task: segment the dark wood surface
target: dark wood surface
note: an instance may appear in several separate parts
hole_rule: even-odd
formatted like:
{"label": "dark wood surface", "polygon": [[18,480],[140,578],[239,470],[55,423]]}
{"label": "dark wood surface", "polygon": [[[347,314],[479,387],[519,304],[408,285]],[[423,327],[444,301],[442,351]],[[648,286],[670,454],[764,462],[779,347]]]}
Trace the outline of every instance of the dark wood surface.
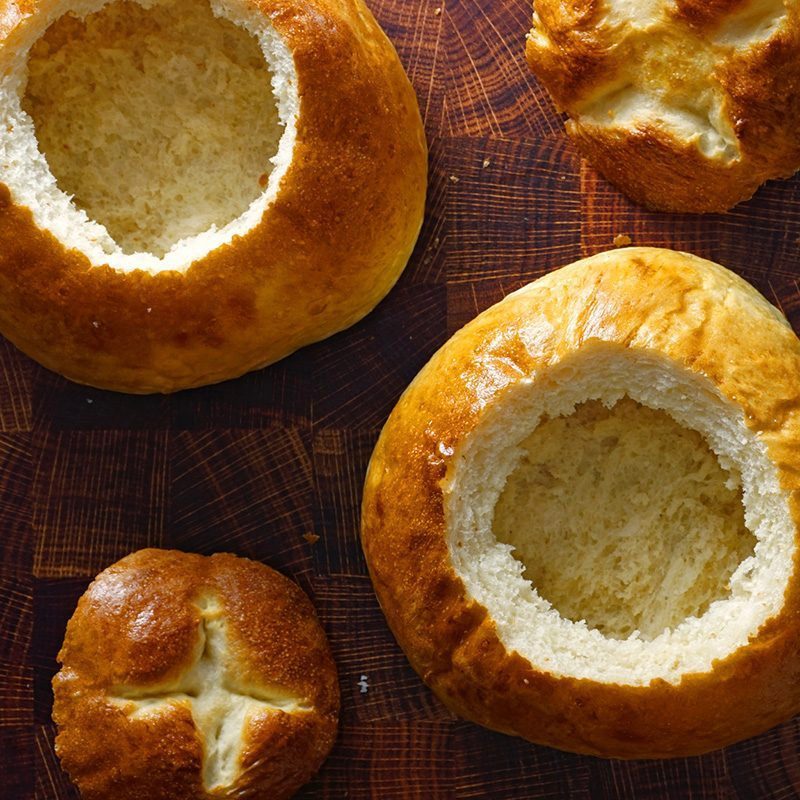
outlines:
{"label": "dark wood surface", "polygon": [[[392,294],[361,324],[267,369],[223,385],[167,397],[128,397],[79,387],[41,368],[0,340],[0,548],[0,797],[57,800],[77,797],[54,756],[50,682],[66,621],[92,576],[130,551],[150,544],[199,552],[230,551],[263,561],[295,578],[313,597],[330,638],[340,671],[343,710],[338,744],[319,776],[299,795],[305,798],[730,798],[787,798],[800,796],[800,727],[795,719],[755,739],[703,757],[662,762],[614,762],[559,753],[486,731],[452,717],[419,681],[388,631],[374,597],[358,542],[360,489],[366,465],[380,427],[405,386],[447,336],[503,295],[553,268],[613,246],[615,235],[628,235],[634,244],[678,247],[715,259],[745,276],[800,327],[800,180],[771,184],[731,213],[701,218],[649,213],[635,208],[584,164],[562,134],[561,120],[524,65],[523,48],[531,11],[526,0],[372,0],[371,6],[395,43],[419,96],[429,138],[431,173],[427,219],[412,261]],[[370,690],[359,692],[359,676],[366,674]]]}

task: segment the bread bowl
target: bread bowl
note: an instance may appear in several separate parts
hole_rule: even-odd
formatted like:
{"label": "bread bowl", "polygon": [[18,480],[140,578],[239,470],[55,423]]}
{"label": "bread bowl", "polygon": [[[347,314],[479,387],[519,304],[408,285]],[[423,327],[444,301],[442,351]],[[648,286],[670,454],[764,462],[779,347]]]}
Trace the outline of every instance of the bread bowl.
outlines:
{"label": "bread bowl", "polygon": [[324,634],[308,598],[294,583],[262,564],[223,553],[207,557],[174,551],[147,549],[129,555],[99,574],[81,599],[68,625],[59,658],[63,666],[54,679],[54,718],[59,728],[55,748],[64,766],[87,800],[174,800],[220,797],[288,798],[316,772],[330,750],[336,735],[339,699],[336,670]]}
{"label": "bread bowl", "polygon": [[448,341],[415,378],[388,419],[370,461],[362,502],[362,542],[375,589],[390,627],[419,675],[451,710],[482,725],[560,749],[615,758],[654,758],[699,754],[761,732],[800,711],[800,580],[798,573],[800,430],[800,343],[783,316],[745,281],[718,265],[687,254],[662,249],[628,248],[597,255],[548,274],[485,311]]}
{"label": "bread bowl", "polygon": [[426,146],[415,95],[393,48],[361,0],[114,0],[54,0],[20,4],[5,4],[0,33],[0,332],[30,356],[74,381],[127,392],[165,392],[224,380],[276,361],[300,347],[345,328],[364,316],[392,287],[410,256],[422,219],[426,182]]}
{"label": "bread bowl", "polygon": [[720,0],[713,2],[655,0],[643,3],[534,0],[533,26],[526,45],[527,61],[560,110],[568,114],[567,131],[593,166],[634,200],[658,211],[721,212],[750,197],[765,180],[790,176],[800,168],[800,143],[796,134],[800,120],[800,9],[797,3],[778,0]]}

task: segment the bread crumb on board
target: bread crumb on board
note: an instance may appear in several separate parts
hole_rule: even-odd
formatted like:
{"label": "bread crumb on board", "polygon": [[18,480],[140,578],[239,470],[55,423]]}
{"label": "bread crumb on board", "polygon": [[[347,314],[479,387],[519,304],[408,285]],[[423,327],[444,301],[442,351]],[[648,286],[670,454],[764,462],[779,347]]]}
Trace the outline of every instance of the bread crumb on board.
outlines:
{"label": "bread crumb on board", "polygon": [[309,544],[314,544],[320,540],[320,536],[316,534],[312,533],[307,533],[302,536]]}
{"label": "bread crumb on board", "polygon": [[369,687],[368,682],[368,678],[365,674],[360,675],[360,679],[357,684],[360,688],[360,693],[363,694],[367,693]]}
{"label": "bread crumb on board", "polygon": [[632,241],[631,237],[626,234],[616,234],[613,240],[614,247],[625,247],[631,245]]}

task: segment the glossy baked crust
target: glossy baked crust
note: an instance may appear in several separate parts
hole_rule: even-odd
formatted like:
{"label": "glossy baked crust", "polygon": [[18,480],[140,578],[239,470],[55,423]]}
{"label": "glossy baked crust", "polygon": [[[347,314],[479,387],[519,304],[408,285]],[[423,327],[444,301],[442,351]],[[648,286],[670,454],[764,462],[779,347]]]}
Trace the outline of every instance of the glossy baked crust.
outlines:
{"label": "glossy baked crust", "polygon": [[[103,571],[90,586],[69,623],[59,659],[63,666],[53,681],[55,699],[53,717],[60,728],[55,747],[63,765],[87,800],[199,800],[212,797],[266,797],[276,800],[289,797],[317,771],[332,746],[336,733],[339,705],[337,673],[326,640],[309,599],[293,582],[260,563],[225,554],[207,557],[179,552],[149,549],[136,552]],[[210,596],[218,602],[227,625],[228,668],[240,686],[276,687],[303,700],[309,711],[268,713],[246,727],[241,779],[225,793],[206,794],[201,778],[202,750],[190,710],[176,706],[165,712],[136,719],[108,698],[123,686],[162,688],[185,672],[196,657],[201,616],[198,601]]]}
{"label": "glossy baked crust", "polygon": [[748,426],[760,434],[788,497],[796,532],[800,509],[800,342],[779,314],[748,284],[710,262],[672,251],[634,247],[602,254],[549,274],[481,314],[457,334],[429,362],[402,397],[385,426],[370,463],[363,500],[362,541],[375,589],[389,624],[414,668],[445,704],[455,712],[488,727],[565,750],[623,758],[669,757],[701,753],[759,733],[800,711],[800,582],[796,557],[782,612],[766,621],[749,645],[716,662],[710,672],[687,675],[677,686],[660,679],[641,687],[562,677],[537,669],[517,652],[507,652],[486,609],[469,596],[449,557],[442,486],[461,446],[485,413],[512,386],[592,342],[608,342],[631,350],[656,351],[717,385],[722,395],[742,407]]}
{"label": "glossy baked crust", "polygon": [[[796,134],[800,123],[800,5],[769,0],[682,0],[641,4],[624,0],[535,0],[535,27],[542,35],[529,37],[526,49],[527,61],[558,107],[570,116],[566,129],[583,153],[601,173],[635,201],[659,211],[721,212],[750,197],[765,180],[790,176],[800,168],[800,140]],[[708,106],[697,99],[710,90],[714,93],[720,117],[733,135],[738,152],[735,158],[708,157],[691,141],[654,122],[624,128],[599,126],[585,116],[587,110],[631,80],[640,87],[646,82],[665,98],[665,110],[695,114],[697,132],[719,127],[719,120],[709,119]],[[611,22],[608,11],[619,6],[619,15],[653,15],[646,27],[644,18],[635,21],[647,30],[636,31],[627,23]],[[643,77],[640,72],[644,52],[657,46],[663,52]],[[741,38],[729,39],[732,24]]]}
{"label": "glossy baked crust", "polygon": [[[278,195],[254,230],[192,264],[186,272],[120,272],[106,266],[92,266],[80,252],[67,250],[49,233],[37,228],[28,209],[15,204],[7,187],[0,183],[0,332],[31,357],[75,381],[124,392],[166,392],[225,380],[274,362],[301,347],[346,328],[367,314],[396,282],[411,253],[423,218],[427,165],[425,139],[415,95],[392,46],[361,0],[255,0],[254,5],[267,15],[294,55],[300,103],[293,161],[282,180]],[[38,2],[15,3],[3,0],[0,27],[0,51],[13,29],[40,12]]]}

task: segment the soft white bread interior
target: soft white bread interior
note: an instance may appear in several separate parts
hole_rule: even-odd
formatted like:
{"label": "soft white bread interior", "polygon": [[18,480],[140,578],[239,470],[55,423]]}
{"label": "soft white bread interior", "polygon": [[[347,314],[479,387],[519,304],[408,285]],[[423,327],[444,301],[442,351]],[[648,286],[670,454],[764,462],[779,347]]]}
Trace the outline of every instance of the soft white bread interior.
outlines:
{"label": "soft white bread interior", "polygon": [[562,749],[627,759],[698,754],[762,731],[800,711],[800,579],[798,575],[798,466],[800,462],[800,343],[783,316],[743,280],[716,264],[670,250],[630,248],[604,253],[548,274],[487,310],[448,341],[416,378],[391,414],[372,456],[363,495],[362,540],[374,584],[387,620],[416,670],[451,709],[482,724]]}
{"label": "soft white bread interior", "polygon": [[513,547],[512,555],[520,561],[534,592],[551,604],[562,617],[585,624],[614,639],[640,638],[651,640],[691,618],[702,617],[711,603],[730,594],[730,578],[753,553],[756,540],[745,524],[740,480],[737,472],[724,469],[699,432],[682,426],[665,412],[644,406],[626,396],[610,406],[600,400],[584,401],[568,416],[541,418],[533,432],[518,445],[520,456],[494,506],[493,532],[498,541]]}
{"label": "soft white bread interior", "polygon": [[290,49],[266,16],[243,4],[189,0],[138,3],[127,0],[75,3],[65,0],[50,5],[14,44],[13,57],[0,86],[0,157],[5,165],[5,182],[17,200],[31,209],[36,225],[51,232],[66,246],[84,252],[94,266],[106,264],[118,269],[183,270],[215,249],[250,231],[261,219],[291,161],[299,106],[296,73]]}
{"label": "soft white bread interior", "polygon": [[[644,686],[658,678],[677,685],[686,674],[709,671],[715,661],[747,644],[765,622],[780,610],[795,556],[795,529],[788,503],[762,442],[746,426],[741,407],[723,399],[710,381],[700,379],[667,358],[597,344],[548,371],[545,381],[523,382],[494,404],[460,449],[445,490],[445,506],[452,564],[470,594],[491,614],[503,644],[550,674]],[[594,400],[616,412],[615,416],[578,406]],[[526,564],[545,582],[537,585],[522,573]],[[605,430],[592,430],[593,417],[605,417]],[[563,426],[571,423],[576,431],[573,441]]]}
{"label": "soft white bread interior", "polygon": [[800,7],[790,0],[645,0],[534,1],[533,25],[526,48],[528,63],[560,109],[569,115],[568,132],[591,162],[609,179],[633,199],[657,210],[700,212],[723,211],[751,196],[765,180],[792,175],[800,166],[800,147],[795,132],[800,122],[800,59]]}
{"label": "soft white bread interior", "polygon": [[409,260],[423,219],[428,154],[416,97],[395,51],[362,0],[94,0],[39,0],[7,7],[0,21],[0,332],[30,356],[75,381],[131,393],[168,392],[237,377],[356,323],[386,295]]}

